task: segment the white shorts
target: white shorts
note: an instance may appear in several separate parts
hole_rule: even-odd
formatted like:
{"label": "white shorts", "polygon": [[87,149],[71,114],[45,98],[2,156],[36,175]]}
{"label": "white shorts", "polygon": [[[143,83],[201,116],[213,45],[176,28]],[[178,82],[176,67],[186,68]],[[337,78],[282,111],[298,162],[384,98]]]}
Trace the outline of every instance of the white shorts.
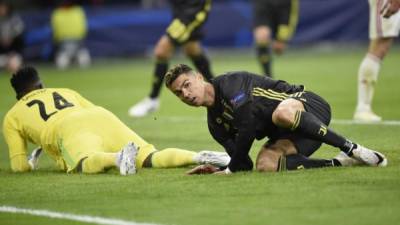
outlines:
{"label": "white shorts", "polygon": [[395,37],[399,35],[400,27],[400,11],[393,15],[389,18],[384,18],[380,13],[380,11],[387,0],[369,0],[370,11],[369,26],[369,38],[371,39],[375,39],[385,37]]}

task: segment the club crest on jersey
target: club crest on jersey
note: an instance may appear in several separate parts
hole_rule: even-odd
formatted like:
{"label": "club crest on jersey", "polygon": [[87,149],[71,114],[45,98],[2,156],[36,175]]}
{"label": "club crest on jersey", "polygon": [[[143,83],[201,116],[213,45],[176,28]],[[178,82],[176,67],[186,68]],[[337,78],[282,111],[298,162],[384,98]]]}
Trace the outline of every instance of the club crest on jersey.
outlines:
{"label": "club crest on jersey", "polygon": [[233,97],[230,101],[231,104],[233,105],[237,105],[244,101],[245,99],[245,94],[244,92],[240,92],[240,93]]}

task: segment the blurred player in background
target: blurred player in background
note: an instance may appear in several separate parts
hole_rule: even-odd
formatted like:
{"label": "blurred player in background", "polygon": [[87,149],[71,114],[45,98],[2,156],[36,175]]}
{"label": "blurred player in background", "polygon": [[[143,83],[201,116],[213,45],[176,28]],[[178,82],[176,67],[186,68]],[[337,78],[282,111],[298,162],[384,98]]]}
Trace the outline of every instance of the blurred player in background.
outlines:
{"label": "blurred player in background", "polygon": [[12,6],[8,2],[4,0],[0,0],[0,68],[6,68],[9,72],[14,73],[21,66],[23,61],[22,54],[24,46],[23,33],[24,35],[24,23],[18,14],[14,13]]}
{"label": "blurred player in background", "polygon": [[[225,166],[230,160],[229,156],[223,153],[204,151],[198,153],[175,148],[167,148],[158,152],[153,145],[149,144],[124,124],[114,115],[109,111],[90,102],[73,90],[62,88],[44,88],[37,72],[33,67],[26,67],[19,70],[12,76],[11,83],[16,93],[18,101],[8,112],[4,118],[3,133],[8,146],[12,172],[23,172],[33,170],[37,163],[28,163],[27,154],[27,141],[31,142],[39,146],[54,159],[60,168],[68,172],[99,173],[116,166],[122,175],[134,174],[138,168],[147,167],[161,168],[176,167],[194,164],[209,163]],[[32,155],[37,158],[37,154]]]}
{"label": "blurred player in background", "polygon": [[[276,171],[339,166],[348,166],[361,163],[372,166],[386,166],[387,160],[383,154],[366,148],[341,136],[328,127],[331,119],[331,112],[330,105],[318,95],[310,91],[306,91],[303,85],[293,85],[281,80],[276,80],[242,71],[227,73],[217,77],[210,82],[206,82],[200,74],[184,64],[180,64],[169,70],[166,76],[166,84],[169,89],[186,104],[196,107],[202,106],[207,108],[207,118],[209,130],[214,139],[223,146],[231,158],[229,165],[222,173],[253,170],[253,163],[249,156],[249,152],[255,139],[260,140],[268,136],[268,140],[261,149],[257,158],[257,170],[271,172]],[[341,150],[340,154],[335,158],[331,160],[308,158],[319,149],[323,142]]]}
{"label": "blurred player in background", "polygon": [[254,36],[257,52],[257,58],[262,67],[264,74],[271,77],[273,73],[272,70],[272,55],[271,48],[277,54],[282,54],[285,49],[288,42],[294,34],[298,19],[299,4],[297,0],[253,0],[254,31]]}
{"label": "blurred player in background", "polygon": [[85,40],[88,30],[87,19],[83,8],[79,5],[74,3],[74,0],[62,0],[60,4],[53,12],[51,16],[51,25],[53,33],[53,41],[54,41],[56,50],[55,57],[56,66],[60,69],[66,69],[72,62],[76,61],[80,67],[88,67],[91,63],[91,57],[89,51],[85,46]]}
{"label": "blurred player in background", "polygon": [[210,62],[201,46],[200,40],[203,38],[202,28],[207,19],[211,6],[211,0],[200,0],[196,1],[180,0],[170,0],[169,2],[171,6],[173,17],[172,21],[167,28],[166,33],[159,40],[154,49],[155,63],[153,78],[153,81],[150,94],[145,98],[130,108],[128,114],[133,117],[140,117],[145,116],[159,108],[160,104],[159,97],[163,82],[164,76],[168,69],[169,62],[177,47],[182,47],[187,57],[189,57],[197,69],[202,72],[202,73],[208,81],[213,77],[210,66]]}
{"label": "blurred player in background", "polygon": [[[383,16],[380,12],[386,5],[391,9],[389,5],[382,0],[369,0],[370,15],[369,20],[369,34],[370,42],[368,52],[360,64],[358,74],[358,96],[356,109],[354,115],[354,120],[364,122],[380,122],[382,118],[374,113],[371,108],[375,84],[377,82],[381,64],[381,62],[389,51],[394,39],[399,35],[400,27],[400,11],[394,9],[383,12]],[[393,1],[395,7],[397,1]],[[385,18],[384,16],[389,17],[390,18]],[[394,12],[391,14],[388,12]]]}

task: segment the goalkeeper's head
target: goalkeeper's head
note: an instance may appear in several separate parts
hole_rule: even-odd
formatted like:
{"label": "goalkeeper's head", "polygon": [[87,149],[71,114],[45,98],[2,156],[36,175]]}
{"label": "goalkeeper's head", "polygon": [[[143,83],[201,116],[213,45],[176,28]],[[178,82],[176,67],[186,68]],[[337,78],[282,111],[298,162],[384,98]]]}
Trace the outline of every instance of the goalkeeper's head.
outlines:
{"label": "goalkeeper's head", "polygon": [[22,98],[25,95],[34,90],[43,88],[43,85],[38,74],[37,70],[33,67],[29,66],[25,66],[25,67],[20,68],[17,72],[13,74],[10,80],[11,84],[14,89],[15,93],[16,91],[16,96],[18,100]]}

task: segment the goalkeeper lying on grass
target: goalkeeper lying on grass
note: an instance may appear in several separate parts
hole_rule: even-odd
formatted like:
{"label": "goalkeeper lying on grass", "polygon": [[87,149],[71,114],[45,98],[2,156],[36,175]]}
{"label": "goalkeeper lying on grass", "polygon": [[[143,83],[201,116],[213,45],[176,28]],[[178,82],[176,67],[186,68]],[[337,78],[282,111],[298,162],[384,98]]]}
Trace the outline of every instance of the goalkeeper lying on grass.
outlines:
{"label": "goalkeeper lying on grass", "polygon": [[[231,158],[226,154],[221,152],[203,151],[198,153],[175,148],[169,148],[159,151],[152,145],[148,143],[123,123],[111,112],[90,102],[73,90],[62,88],[44,88],[37,72],[33,67],[24,67],[16,72],[11,79],[11,83],[17,95],[17,103],[9,110],[4,119],[3,128],[4,137],[8,145],[12,171],[19,172],[26,172],[36,168],[39,156],[44,151],[54,160],[61,169],[68,172],[99,173],[116,166],[122,175],[136,174],[137,169],[145,167],[161,168],[178,167],[195,164],[211,163],[217,166],[226,166]],[[42,147],[32,152],[31,156],[27,157],[27,141]]]}

